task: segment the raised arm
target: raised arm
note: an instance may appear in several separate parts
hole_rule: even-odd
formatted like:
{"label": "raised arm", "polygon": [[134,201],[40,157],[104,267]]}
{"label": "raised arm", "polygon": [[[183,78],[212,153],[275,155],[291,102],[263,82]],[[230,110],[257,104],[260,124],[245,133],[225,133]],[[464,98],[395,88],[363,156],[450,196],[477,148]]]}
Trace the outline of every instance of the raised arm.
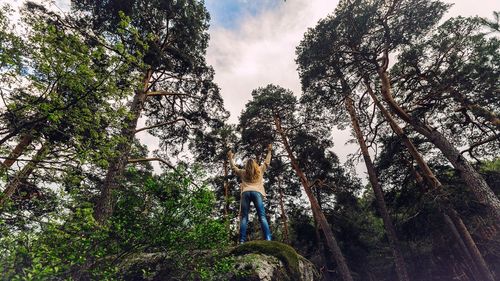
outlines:
{"label": "raised arm", "polygon": [[272,153],[272,144],[269,144],[268,147],[268,151],[266,157],[262,166],[261,167],[263,172],[269,167],[271,159]]}
{"label": "raised arm", "polygon": [[241,174],[243,171],[244,170],[240,169],[235,165],[234,160],[234,155],[232,151],[230,150],[229,150],[227,155],[230,163],[231,169],[239,176],[241,176]]}

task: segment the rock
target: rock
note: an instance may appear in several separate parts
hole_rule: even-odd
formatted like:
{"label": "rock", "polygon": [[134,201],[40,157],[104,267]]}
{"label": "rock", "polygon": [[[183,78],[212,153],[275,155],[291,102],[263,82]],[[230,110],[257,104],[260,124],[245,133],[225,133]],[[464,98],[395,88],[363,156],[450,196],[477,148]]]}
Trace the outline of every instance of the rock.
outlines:
{"label": "rock", "polygon": [[235,256],[236,268],[237,276],[232,276],[228,279],[234,281],[244,281],[257,280],[268,281],[279,280],[302,281],[312,281],[320,279],[319,274],[312,263],[298,254],[293,248],[285,244],[273,241],[253,241],[240,245],[231,251],[231,255]]}
{"label": "rock", "polygon": [[161,278],[167,276],[175,269],[170,266],[172,262],[165,253],[161,252],[155,253],[137,253],[129,256],[122,260],[118,266],[119,270],[119,276],[121,280],[168,280],[168,278]]}
{"label": "rock", "polygon": [[[225,257],[232,261],[228,271],[223,273],[215,271],[209,280],[234,281],[312,281],[321,280],[318,272],[312,263],[300,255],[291,247],[283,243],[272,241],[251,241],[225,252],[217,254],[209,251],[197,251],[195,256],[200,256],[204,264],[208,266],[213,265]],[[189,276],[195,280],[201,280],[190,266],[180,268],[175,266],[177,257],[161,252],[154,253],[138,253],[132,254],[121,260],[117,266],[119,280],[145,280],[152,281],[175,280],[183,280]]]}

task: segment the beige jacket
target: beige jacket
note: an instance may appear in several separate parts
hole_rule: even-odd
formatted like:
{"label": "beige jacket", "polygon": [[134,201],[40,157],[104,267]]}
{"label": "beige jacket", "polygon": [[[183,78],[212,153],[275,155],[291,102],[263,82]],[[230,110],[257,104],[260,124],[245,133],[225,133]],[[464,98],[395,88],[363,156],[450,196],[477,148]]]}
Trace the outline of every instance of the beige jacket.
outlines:
{"label": "beige jacket", "polygon": [[229,158],[231,167],[235,174],[239,176],[241,180],[242,181],[240,185],[241,193],[245,192],[246,191],[256,191],[260,192],[265,198],[266,195],[263,182],[263,175],[267,168],[269,167],[271,158],[271,151],[269,150],[263,164],[259,166],[261,173],[259,178],[254,182],[248,182],[244,180],[244,176],[245,170],[239,168],[235,165],[234,160],[233,158]]}

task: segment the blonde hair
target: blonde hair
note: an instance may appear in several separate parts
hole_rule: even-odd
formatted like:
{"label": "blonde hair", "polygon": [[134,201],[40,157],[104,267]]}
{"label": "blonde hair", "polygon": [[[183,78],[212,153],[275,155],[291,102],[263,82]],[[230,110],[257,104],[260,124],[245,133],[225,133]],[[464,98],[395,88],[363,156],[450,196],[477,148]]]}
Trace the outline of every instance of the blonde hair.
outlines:
{"label": "blonde hair", "polygon": [[261,174],[260,168],[256,161],[253,159],[248,159],[245,165],[245,170],[244,177],[245,181],[250,182],[255,182],[260,178]]}

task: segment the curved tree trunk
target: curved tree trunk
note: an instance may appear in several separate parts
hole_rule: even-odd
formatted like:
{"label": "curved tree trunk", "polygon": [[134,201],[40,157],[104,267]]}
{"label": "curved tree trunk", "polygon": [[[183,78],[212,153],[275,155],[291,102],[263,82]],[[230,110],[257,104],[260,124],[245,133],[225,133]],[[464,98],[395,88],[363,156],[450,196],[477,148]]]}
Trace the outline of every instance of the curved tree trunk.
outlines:
{"label": "curved tree trunk", "polygon": [[136,131],[137,123],[147,96],[146,94],[152,74],[152,70],[147,70],[142,83],[142,89],[136,91],[130,107],[130,116],[122,130],[121,133],[125,140],[121,142],[117,148],[118,156],[111,160],[107,172],[94,208],[94,217],[99,224],[104,224],[112,214],[114,205],[113,194],[113,190],[119,187],[122,175],[126,165],[127,164],[132,142]]}
{"label": "curved tree trunk", "polygon": [[32,142],[34,138],[32,134],[31,133],[27,133],[22,136],[20,140],[16,146],[2,163],[3,168],[9,168],[16,162],[18,158]]}
{"label": "curved tree trunk", "polygon": [[31,161],[26,164],[7,185],[6,185],[0,198],[0,208],[4,206],[7,201],[16,191],[19,187],[22,182],[28,178],[36,167],[39,161],[40,161],[46,157],[50,150],[51,145],[46,141],[37,152],[33,157]]}
{"label": "curved tree trunk", "polygon": [[345,101],[346,110],[347,110],[350,116],[352,125],[365,162],[370,182],[374,192],[378,208],[384,223],[385,230],[393,253],[397,273],[399,280],[404,281],[410,280],[407,272],[406,263],[402,254],[396,232],[386,206],[382,189],[379,184],[377,174],[362,133],[360,127],[357,115],[353,104],[353,100],[348,96],[346,96]]}
{"label": "curved tree trunk", "polygon": [[490,220],[493,224],[497,224],[500,220],[500,201],[482,177],[443,134],[427,125],[412,117],[403,109],[397,104],[392,95],[390,81],[387,72],[381,68],[378,73],[381,82],[381,92],[384,99],[390,106],[393,111],[402,119],[409,124],[418,132],[425,136],[431,142],[435,145],[458,171],[463,180],[479,202],[488,208]]}
{"label": "curved tree trunk", "polygon": [[353,281],[350,271],[344,257],[325,216],[321,210],[317,201],[313,194],[308,180],[299,165],[289,145],[287,137],[282,129],[280,119],[278,116],[274,116],[275,125],[278,132],[282,139],[283,144],[286,150],[294,170],[299,178],[302,185],[310,202],[314,216],[318,221],[326,239],[327,245],[333,254],[343,280],[348,281]]}
{"label": "curved tree trunk", "polygon": [[[452,233],[458,232],[460,235],[457,239],[466,256],[471,258],[485,281],[494,281],[493,277],[484,259],[471,236],[470,233],[459,216],[450,203],[440,201],[440,210],[445,209],[442,212],[444,219]],[[407,149],[422,171],[428,185],[435,191],[441,194],[443,189],[441,182],[439,181],[412,142],[407,136],[402,129],[396,122],[390,113],[380,102],[377,98],[367,80],[365,80],[365,85],[367,86],[367,90],[372,99],[390,125],[392,129],[402,140]]]}

